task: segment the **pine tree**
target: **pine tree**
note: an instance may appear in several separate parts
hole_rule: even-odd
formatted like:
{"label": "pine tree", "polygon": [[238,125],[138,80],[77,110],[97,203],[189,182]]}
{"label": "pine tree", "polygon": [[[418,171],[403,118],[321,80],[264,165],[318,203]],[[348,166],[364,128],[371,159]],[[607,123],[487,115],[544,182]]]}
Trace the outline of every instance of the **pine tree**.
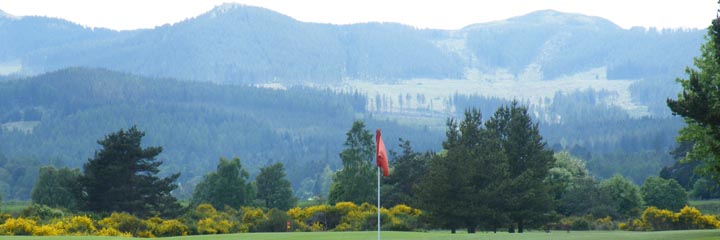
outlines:
{"label": "pine tree", "polygon": [[553,152],[545,148],[545,143],[539,133],[538,123],[534,125],[525,107],[519,106],[516,101],[507,106],[501,107],[487,123],[488,128],[501,149],[506,162],[502,168],[506,171],[502,188],[507,200],[503,204],[503,209],[508,213],[510,218],[518,228],[518,232],[522,233],[526,225],[540,225],[547,221],[546,217],[554,208],[554,196],[552,185],[545,180],[554,162]]}
{"label": "pine tree", "polygon": [[179,173],[163,178],[156,177],[159,172],[158,168],[163,162],[154,158],[162,152],[162,147],[155,147],[141,148],[141,140],[145,134],[134,126],[126,131],[122,129],[107,136],[102,140],[97,142],[103,147],[84,166],[81,181],[85,197],[85,209],[94,212],[127,212],[139,216],[161,215],[166,216],[176,214],[180,206],[170,192],[178,186],[173,182],[179,177]]}

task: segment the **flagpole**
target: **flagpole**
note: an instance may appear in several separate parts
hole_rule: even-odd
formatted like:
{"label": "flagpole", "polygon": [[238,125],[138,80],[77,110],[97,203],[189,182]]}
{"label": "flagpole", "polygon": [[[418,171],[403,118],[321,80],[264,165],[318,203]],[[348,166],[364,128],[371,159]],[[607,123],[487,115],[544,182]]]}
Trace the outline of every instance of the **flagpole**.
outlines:
{"label": "flagpole", "polygon": [[378,201],[377,208],[377,222],[378,240],[382,239],[381,238],[380,233],[381,229],[380,228],[381,224],[380,221],[380,212],[381,214],[380,207],[380,169],[378,166],[377,177],[377,203]]}

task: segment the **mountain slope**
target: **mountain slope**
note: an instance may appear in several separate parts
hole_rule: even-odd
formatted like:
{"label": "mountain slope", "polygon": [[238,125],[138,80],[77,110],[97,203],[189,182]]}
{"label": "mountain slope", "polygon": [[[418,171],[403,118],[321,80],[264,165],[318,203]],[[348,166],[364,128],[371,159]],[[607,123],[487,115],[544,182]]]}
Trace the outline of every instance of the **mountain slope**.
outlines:
{"label": "mountain slope", "polygon": [[[158,157],[166,163],[161,167],[164,174],[182,172],[180,182],[184,190],[176,194],[186,197],[206,172],[214,169],[220,157],[240,157],[244,166],[254,175],[262,167],[275,162],[283,162],[288,170],[288,177],[297,189],[303,181],[316,179],[324,167],[338,168],[340,164],[338,154],[343,147],[344,136],[356,118],[365,115],[363,108],[366,97],[355,94],[338,94],[333,92],[303,88],[291,88],[287,90],[275,90],[244,86],[220,85],[208,83],[149,78],[99,69],[71,68],[23,79],[0,82],[0,158],[20,159],[31,158],[22,162],[33,165],[6,175],[0,170],[0,190],[6,198],[27,198],[34,179],[21,184],[7,179],[36,173],[39,166],[46,165],[81,167],[99,146],[96,142],[106,134],[135,125],[146,133],[143,144],[147,146],[163,146],[163,153]],[[389,141],[402,137],[413,140],[414,145],[422,149],[437,148],[442,132],[433,132],[366,117],[368,128],[384,128]],[[9,191],[14,187],[24,187],[26,191]],[[3,188],[2,182],[12,183]],[[0,160],[0,169],[5,163]]]}
{"label": "mountain slope", "polygon": [[[154,29],[118,32],[102,29],[88,29],[62,20],[36,17],[0,18],[0,34],[13,37],[0,39],[0,62],[21,62],[21,72],[28,74],[39,73],[71,66],[92,66],[152,76],[205,81],[241,83],[261,83],[274,82],[292,84],[309,82],[325,84],[337,82],[347,78],[383,82],[414,78],[463,78],[468,68],[490,73],[503,68],[516,76],[528,71],[537,71],[547,80],[599,67],[607,67],[609,78],[644,78],[680,74],[698,52],[703,32],[699,30],[659,31],[639,29],[624,30],[605,19],[548,10],[540,11],[502,21],[473,25],[454,31],[421,29],[393,23],[372,23],[344,25],[305,23],[266,9],[228,3],[199,16],[171,25],[165,25]],[[23,31],[23,29],[39,29],[35,31]]]}

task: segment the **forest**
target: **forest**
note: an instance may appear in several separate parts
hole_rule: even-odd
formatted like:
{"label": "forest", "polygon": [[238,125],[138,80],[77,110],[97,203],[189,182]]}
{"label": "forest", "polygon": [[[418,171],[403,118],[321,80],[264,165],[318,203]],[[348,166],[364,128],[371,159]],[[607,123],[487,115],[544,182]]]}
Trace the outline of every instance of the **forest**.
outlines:
{"label": "forest", "polygon": [[[389,150],[399,151],[397,138],[409,139],[418,151],[439,151],[443,131],[423,125],[409,125],[375,117],[364,109],[367,96],[354,92],[334,92],[300,87],[283,90],[150,78],[98,69],[71,68],[24,79],[0,82],[0,120],[2,124],[0,148],[2,193],[5,199],[28,199],[39,166],[78,167],[98,149],[95,141],[109,132],[134,125],[147,132],[146,143],[164,146],[165,151],[158,157],[166,161],[161,173],[184,172],[179,179],[180,188],[174,193],[182,198],[188,197],[205,172],[212,170],[217,159],[239,157],[253,177],[266,163],[281,162],[289,169],[288,175],[298,196],[304,198],[327,194],[329,183],[326,175],[340,167],[339,155],[344,131],[354,119],[363,118],[369,126],[385,129]],[[675,146],[674,137],[681,124],[680,119],[667,117],[631,118],[621,109],[598,104],[597,99],[601,93],[589,90],[572,93],[559,93],[553,98],[551,106],[536,110],[545,114],[564,116],[562,123],[537,119],[549,148],[557,151],[566,150],[585,160],[590,171],[601,179],[620,174],[640,185],[646,177],[657,175],[662,168],[676,162],[670,155]],[[509,101],[478,96],[459,96],[453,96],[453,103],[460,109],[478,108],[486,115]]]}

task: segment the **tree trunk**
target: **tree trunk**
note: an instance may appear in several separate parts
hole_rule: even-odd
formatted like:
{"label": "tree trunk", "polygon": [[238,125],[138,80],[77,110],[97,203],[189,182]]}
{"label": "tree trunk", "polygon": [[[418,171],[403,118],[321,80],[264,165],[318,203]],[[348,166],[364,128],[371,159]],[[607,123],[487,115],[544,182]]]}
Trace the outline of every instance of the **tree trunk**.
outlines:
{"label": "tree trunk", "polygon": [[515,233],[515,228],[514,224],[511,224],[508,229],[508,232],[511,233]]}
{"label": "tree trunk", "polygon": [[451,234],[455,234],[456,233],[456,229],[455,228],[451,228]]}
{"label": "tree trunk", "polygon": [[473,224],[467,224],[467,231],[469,234],[473,234],[476,233],[475,225],[474,227]]}
{"label": "tree trunk", "polygon": [[523,219],[520,219],[518,222],[518,233],[523,233],[524,231],[524,226]]}

